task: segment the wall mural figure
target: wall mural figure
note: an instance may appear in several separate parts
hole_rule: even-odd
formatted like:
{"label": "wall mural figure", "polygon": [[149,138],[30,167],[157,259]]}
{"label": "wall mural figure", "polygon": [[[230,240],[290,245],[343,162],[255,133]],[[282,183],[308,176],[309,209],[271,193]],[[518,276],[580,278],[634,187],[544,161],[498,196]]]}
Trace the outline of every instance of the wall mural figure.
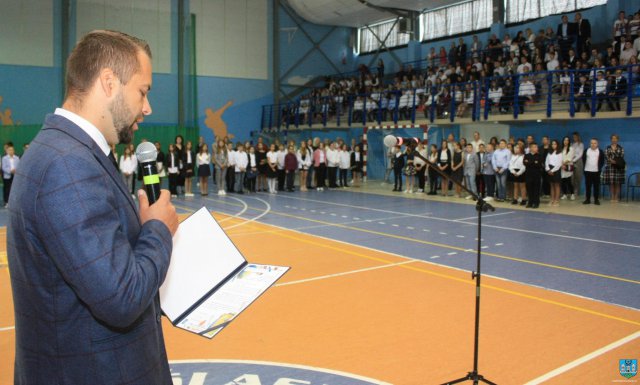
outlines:
{"label": "wall mural figure", "polygon": [[[10,125],[14,125],[14,123],[12,119],[12,113],[11,109],[8,108],[3,111],[0,109],[0,125],[8,126]],[[3,101],[3,97],[1,95],[0,97],[0,107],[1,107]]]}
{"label": "wall mural figure", "polygon": [[233,100],[229,100],[226,104],[214,112],[210,107],[205,110],[206,117],[204,122],[207,127],[212,130],[215,138],[221,138],[227,137],[230,139],[234,138],[234,135],[229,133],[226,124],[222,118],[222,116],[226,110],[228,108],[233,104]]}

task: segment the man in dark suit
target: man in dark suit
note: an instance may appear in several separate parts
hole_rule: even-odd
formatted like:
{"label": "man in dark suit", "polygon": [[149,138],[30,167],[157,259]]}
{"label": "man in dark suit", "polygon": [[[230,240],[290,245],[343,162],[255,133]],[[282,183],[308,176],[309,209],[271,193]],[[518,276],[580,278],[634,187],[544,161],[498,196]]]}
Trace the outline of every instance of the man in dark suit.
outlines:
{"label": "man in dark suit", "polygon": [[576,107],[575,111],[579,113],[583,104],[588,112],[590,109],[589,101],[591,98],[591,88],[587,80],[586,75],[580,75],[579,80],[574,86],[574,95]]}
{"label": "man in dark suit", "polygon": [[589,20],[583,19],[581,13],[579,12],[575,14],[575,21],[577,36],[577,56],[581,58],[582,52],[590,53],[591,41],[591,26]]}
{"label": "man in dark suit", "polygon": [[172,384],[163,337],[158,291],[166,275],[172,250],[172,237],[178,226],[178,220],[167,191],[163,190],[159,199],[151,207],[143,190],[138,192],[138,209],[116,167],[109,145],[130,142],[144,116],[152,112],[147,96],[152,82],[151,52],[146,42],[119,32],[94,30],[80,40],[67,61],[66,96],[63,106],[47,116],[42,129],[33,141],[17,172],[11,197],[7,241],[9,266],[15,310],[16,334],[15,384]]}
{"label": "man in dark suit", "polygon": [[561,19],[562,21],[557,28],[557,37],[559,45],[560,51],[560,62],[567,59],[569,49],[571,49],[576,39],[577,29],[575,23],[570,23],[567,15],[563,15]]}
{"label": "man in dark suit", "polygon": [[617,69],[613,78],[612,76],[611,82],[608,93],[609,97],[609,101],[614,103],[616,111],[620,111],[620,99],[621,99],[627,96],[627,83],[626,79],[622,75],[622,70]]}

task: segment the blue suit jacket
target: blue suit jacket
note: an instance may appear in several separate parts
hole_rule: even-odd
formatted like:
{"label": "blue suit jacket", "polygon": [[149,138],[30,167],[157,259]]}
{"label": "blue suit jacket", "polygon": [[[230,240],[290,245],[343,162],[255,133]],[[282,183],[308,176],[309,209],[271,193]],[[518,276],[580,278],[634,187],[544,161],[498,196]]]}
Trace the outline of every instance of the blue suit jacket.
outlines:
{"label": "blue suit jacket", "polygon": [[8,255],[16,319],[16,343],[15,384],[172,384],[160,321],[161,313],[157,292],[165,277],[172,249],[172,237],[167,227],[155,219],[141,226],[137,208],[118,171],[93,140],[80,128],[62,116],[48,114],[43,127],[24,156],[16,174],[10,199],[10,218],[7,237]]}

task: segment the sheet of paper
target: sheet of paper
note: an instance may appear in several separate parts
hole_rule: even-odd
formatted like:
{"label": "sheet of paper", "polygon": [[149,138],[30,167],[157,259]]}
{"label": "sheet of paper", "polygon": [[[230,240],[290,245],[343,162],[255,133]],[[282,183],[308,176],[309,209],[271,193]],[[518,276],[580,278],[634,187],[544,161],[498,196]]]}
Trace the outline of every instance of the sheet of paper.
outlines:
{"label": "sheet of paper", "polygon": [[173,239],[173,250],[167,275],[160,289],[161,308],[168,318],[173,322],[209,292],[224,280],[245,262],[244,258],[217,222],[206,208],[202,207],[181,223]]}
{"label": "sheet of paper", "polygon": [[241,312],[245,309],[284,274],[290,268],[286,267],[267,265],[249,264],[228,281],[212,295],[189,314],[180,322],[176,326],[195,333],[211,338],[218,333]]}

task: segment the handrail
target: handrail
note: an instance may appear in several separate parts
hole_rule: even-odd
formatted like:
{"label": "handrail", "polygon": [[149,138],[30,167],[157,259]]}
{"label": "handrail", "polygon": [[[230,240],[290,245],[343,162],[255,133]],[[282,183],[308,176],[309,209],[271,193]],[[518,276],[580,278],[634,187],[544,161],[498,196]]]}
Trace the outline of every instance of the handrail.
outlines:
{"label": "handrail", "polygon": [[[294,102],[263,106],[262,128],[283,127],[287,129],[292,125],[296,128],[318,124],[326,126],[335,120],[336,126],[374,122],[393,121],[395,125],[399,121],[417,121],[419,113],[424,111],[425,118],[431,122],[444,117],[454,122],[457,115],[470,111],[469,117],[474,121],[482,119],[488,120],[496,103],[488,98],[490,86],[493,82],[504,84],[503,95],[498,106],[500,111],[508,109],[516,120],[529,105],[540,107],[545,105],[541,111],[549,118],[561,108],[573,118],[583,105],[593,118],[598,112],[596,105],[602,105],[605,101],[609,106],[626,101],[625,116],[631,116],[633,111],[633,99],[640,97],[640,93],[634,94],[635,87],[640,87],[640,64],[623,66],[602,68],[544,71],[488,77],[484,79],[451,84],[447,82],[418,88],[390,89],[366,93],[334,95],[310,98],[306,97]],[[615,95],[600,95],[596,93],[595,82],[598,70],[612,75],[618,69],[622,70],[622,76],[627,80],[626,89],[618,89],[613,91],[610,84],[607,92],[615,92]],[[530,78],[535,89],[534,95],[521,95],[521,86],[525,76]],[[590,87],[589,95],[576,94],[581,88],[579,79],[584,74]],[[567,95],[562,95],[568,102],[568,106],[558,104],[562,100],[554,101],[554,94],[567,87]],[[564,74],[568,75],[568,83],[564,83],[560,77]],[[469,107],[458,107],[462,103],[466,103]],[[530,93],[531,85],[527,84],[526,88]],[[425,102],[430,99],[431,103],[427,106]],[[408,94],[407,98],[402,99],[403,94]],[[444,94],[444,101],[439,99]],[[467,92],[461,91],[468,87]]]}

